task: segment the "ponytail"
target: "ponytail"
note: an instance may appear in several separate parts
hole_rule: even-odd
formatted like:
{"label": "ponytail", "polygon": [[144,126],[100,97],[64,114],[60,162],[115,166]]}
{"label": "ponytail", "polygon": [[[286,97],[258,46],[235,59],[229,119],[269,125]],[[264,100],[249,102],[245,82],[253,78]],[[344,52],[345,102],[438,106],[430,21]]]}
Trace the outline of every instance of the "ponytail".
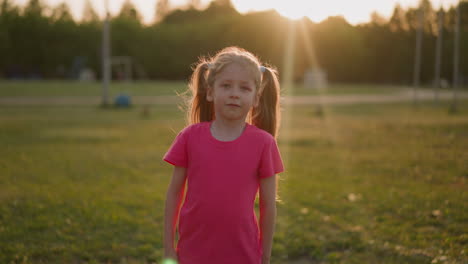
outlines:
{"label": "ponytail", "polygon": [[205,76],[207,72],[209,63],[202,60],[196,67],[191,77],[189,84],[189,88],[192,94],[192,98],[189,102],[189,111],[187,111],[187,121],[189,124],[193,124],[206,121],[210,121],[214,119],[214,111],[212,102],[207,101],[206,96],[207,96],[208,84]]}
{"label": "ponytail", "polygon": [[280,87],[278,79],[276,70],[266,67],[264,69],[262,81],[260,86],[259,95],[259,101],[258,106],[252,109],[252,124],[266,131],[276,138],[279,127],[280,121],[280,108],[279,104],[280,98]]}

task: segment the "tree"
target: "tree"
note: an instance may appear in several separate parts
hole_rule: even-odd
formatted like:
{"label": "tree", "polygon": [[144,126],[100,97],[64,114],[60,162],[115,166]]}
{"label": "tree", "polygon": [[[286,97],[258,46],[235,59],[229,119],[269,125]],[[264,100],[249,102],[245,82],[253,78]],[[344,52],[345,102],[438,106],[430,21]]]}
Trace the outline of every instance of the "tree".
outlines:
{"label": "tree", "polygon": [[15,43],[15,62],[22,67],[25,76],[38,77],[43,76],[49,62],[49,56],[51,52],[47,38],[50,31],[51,19],[43,14],[46,7],[40,0],[30,0],[24,8],[23,13],[18,22],[14,30],[15,34],[12,38],[12,43]]}
{"label": "tree", "polygon": [[4,15],[9,13],[13,10],[18,8],[13,7],[11,3],[11,0],[2,0],[0,3],[0,15]]}
{"label": "tree", "polygon": [[73,22],[73,17],[68,6],[65,2],[63,2],[53,9],[51,17],[53,21],[68,21]]}
{"label": "tree", "polygon": [[335,17],[330,17],[318,24],[314,36],[318,52],[317,54],[318,60],[323,68],[327,71],[329,79],[333,81],[356,81],[364,70],[362,67],[350,67],[350,65],[360,65],[363,60],[363,55],[365,51],[363,48],[363,40],[358,28],[352,26],[341,16],[333,16]]}
{"label": "tree", "polygon": [[41,0],[29,0],[28,4],[25,6],[24,13],[27,16],[36,16],[40,17],[43,16],[43,12],[45,7]]}
{"label": "tree", "polygon": [[15,46],[11,37],[11,35],[16,26],[20,14],[19,10],[17,6],[13,6],[10,0],[2,0],[0,3],[0,59],[0,76],[3,76],[3,73],[7,67],[14,59],[13,53]]}
{"label": "tree", "polygon": [[162,21],[169,13],[171,8],[170,5],[170,1],[168,0],[158,0],[156,3],[155,17],[155,21],[158,22]]}
{"label": "tree", "polygon": [[224,14],[231,13],[237,13],[231,1],[232,0],[213,0],[206,10],[205,11],[212,14],[217,14],[215,13],[220,12]]}
{"label": "tree", "polygon": [[419,6],[415,8],[411,8],[406,11],[405,17],[408,22],[410,29],[415,31],[418,29],[419,21],[419,13],[422,9],[423,13],[423,19],[424,17],[423,24],[424,32],[434,36],[437,31],[437,20],[436,15],[429,0],[422,0]]}
{"label": "tree", "polygon": [[[163,22],[147,26],[139,22],[140,16],[133,4],[127,0],[122,7],[118,16],[113,17],[111,41],[114,55],[131,56],[134,62],[148,72],[149,78],[183,79],[190,75],[190,65],[202,54],[211,54],[228,45],[237,45],[258,54],[263,60],[279,67],[280,72],[283,59],[284,37],[288,29],[289,20],[280,16],[276,11],[254,12],[243,15],[238,13],[229,0],[214,0],[205,9],[187,8],[170,11],[169,0],[157,0],[157,19],[164,17]],[[303,18],[303,31],[311,34],[297,35],[294,74],[298,81],[305,70],[310,64],[307,41],[312,41],[319,64],[327,71],[329,79],[333,81],[406,84],[411,83],[415,36],[418,14],[415,8],[406,9],[397,4],[388,22],[375,12],[370,23],[353,26],[341,17],[332,17],[319,24]],[[24,8],[15,7],[14,0],[0,0],[0,76],[24,78],[42,76],[46,78],[63,76],[76,57],[86,58],[86,65],[100,73],[100,59],[102,24],[92,5],[92,0],[86,0],[81,23],[75,22],[65,3],[49,10],[45,0],[29,0]],[[421,2],[426,14],[421,77],[422,82],[429,82],[433,76],[434,36],[431,29],[432,24],[430,0]],[[455,11],[453,6],[445,15],[443,42],[441,73],[445,78],[452,77]],[[468,32],[468,1],[461,1],[460,72],[461,76],[468,76]],[[197,5],[198,0],[186,0],[186,4]],[[65,70],[62,75],[58,75],[57,67]]]}
{"label": "tree", "polygon": [[376,11],[373,11],[370,16],[371,16],[370,23],[375,25],[382,26],[386,26],[387,23],[387,19],[386,19]]}
{"label": "tree", "polygon": [[199,9],[201,6],[201,1],[199,0],[189,0],[188,3],[190,8],[197,9]]}
{"label": "tree", "polygon": [[422,10],[423,8],[424,16],[424,32],[428,33],[431,35],[435,35],[438,29],[437,26],[437,17],[436,13],[435,13],[430,0],[422,0],[421,5]]}
{"label": "tree", "polygon": [[212,3],[212,4],[223,7],[233,7],[233,5],[231,1],[232,0],[213,0]]}
{"label": "tree", "polygon": [[118,17],[123,18],[124,18],[136,21],[141,22],[142,18],[138,11],[134,5],[130,0],[125,0],[125,1],[122,6],[120,11]]}
{"label": "tree", "polygon": [[11,0],[2,0],[0,3],[0,24],[4,24],[4,26],[9,26],[7,25],[11,22],[10,20],[15,17],[19,17],[20,15],[19,8],[16,6],[12,5]]}
{"label": "tree", "polygon": [[393,13],[388,24],[390,29],[392,32],[407,31],[409,30],[409,26],[403,9],[399,3],[397,3],[394,8]]}
{"label": "tree", "polygon": [[99,22],[99,17],[92,5],[90,1],[91,0],[86,0],[85,3],[83,11],[82,20],[82,22],[89,23],[94,23]]}

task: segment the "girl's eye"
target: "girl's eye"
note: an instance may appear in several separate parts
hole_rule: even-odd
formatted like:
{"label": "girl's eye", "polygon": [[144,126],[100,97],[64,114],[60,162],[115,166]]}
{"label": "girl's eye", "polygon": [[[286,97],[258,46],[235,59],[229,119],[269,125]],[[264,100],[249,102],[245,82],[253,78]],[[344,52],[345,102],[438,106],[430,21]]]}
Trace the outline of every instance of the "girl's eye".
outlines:
{"label": "girl's eye", "polygon": [[222,84],[222,87],[227,88],[231,87],[230,86],[230,84]]}
{"label": "girl's eye", "polygon": [[241,88],[246,91],[251,91],[250,87],[247,87],[245,86]]}

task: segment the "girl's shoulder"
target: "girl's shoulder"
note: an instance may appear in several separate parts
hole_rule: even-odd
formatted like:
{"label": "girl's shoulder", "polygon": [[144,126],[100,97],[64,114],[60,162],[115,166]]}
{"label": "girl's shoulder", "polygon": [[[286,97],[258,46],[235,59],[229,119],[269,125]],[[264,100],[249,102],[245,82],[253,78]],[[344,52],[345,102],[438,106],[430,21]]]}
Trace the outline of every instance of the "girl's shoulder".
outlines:
{"label": "girl's shoulder", "polygon": [[182,129],[179,133],[179,134],[184,135],[188,135],[196,133],[201,133],[209,124],[209,122],[201,122],[199,123],[191,124]]}
{"label": "girl's shoulder", "polygon": [[268,142],[275,141],[274,137],[271,134],[264,130],[259,128],[254,125],[249,125],[250,127],[250,133],[249,133],[251,136],[252,137],[263,142]]}

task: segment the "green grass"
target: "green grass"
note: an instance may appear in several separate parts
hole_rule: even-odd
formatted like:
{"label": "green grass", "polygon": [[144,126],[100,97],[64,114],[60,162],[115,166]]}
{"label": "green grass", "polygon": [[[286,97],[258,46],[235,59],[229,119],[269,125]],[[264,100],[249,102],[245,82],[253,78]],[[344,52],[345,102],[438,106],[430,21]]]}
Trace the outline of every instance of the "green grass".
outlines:
{"label": "green grass", "polygon": [[275,246],[284,251],[286,255],[331,263],[428,263],[442,256],[447,257],[448,263],[465,263],[468,259],[466,255],[468,213],[466,209],[467,194],[465,185],[468,177],[468,112],[465,107],[459,115],[448,115],[446,105],[440,108],[424,105],[416,109],[404,104],[374,105],[325,107],[323,116],[317,116],[317,110],[304,107],[291,110],[291,129],[279,141],[289,154],[288,171],[284,176],[281,189],[284,201],[279,212],[287,217],[280,219],[279,230],[287,230]]}
{"label": "green grass", "polygon": [[[445,263],[466,263],[468,213],[466,209],[468,168],[468,102],[464,101],[458,115],[448,114],[446,105],[434,106],[421,103],[416,110],[408,104],[326,106],[320,111],[310,105],[285,109],[279,143],[286,165],[286,172],[281,175],[279,194],[282,201],[278,206],[277,230],[273,250],[273,263],[285,263],[300,259],[309,263],[425,263],[446,258]],[[143,116],[139,106],[124,110],[82,106],[38,107],[0,106],[0,250],[0,263],[159,263],[162,253],[163,203],[172,168],[160,160],[176,134],[184,125],[183,114],[174,106],[152,106],[149,116]]]}
{"label": "green grass", "polygon": [[319,90],[315,89],[307,88],[302,85],[298,84],[294,89],[292,93],[294,95],[317,95],[321,94],[330,95],[349,95],[368,94],[372,94],[376,95],[381,94],[393,94],[405,91],[412,88],[410,87],[402,86],[386,85],[364,84],[330,84],[324,89]]}
{"label": "green grass", "polygon": [[[62,81],[0,81],[0,96],[36,96],[43,97],[66,96],[100,96],[102,92],[102,85],[98,82],[84,82]],[[138,81],[138,82],[129,83],[121,82],[113,82],[110,86],[109,94],[114,96],[120,93],[125,93],[131,95],[153,96],[154,95],[174,95],[178,92],[182,92],[186,90],[186,83],[181,81],[151,82]]]}
{"label": "green grass", "polygon": [[[61,81],[10,81],[0,80],[0,96],[33,96],[44,97],[67,96],[100,96],[102,87],[99,82],[83,82]],[[118,82],[113,82],[110,87],[110,94],[114,96],[120,93],[124,93],[135,96],[174,95],[185,91],[187,87],[187,82],[178,81],[154,82],[137,81],[132,83]],[[307,95],[328,94],[332,95],[361,94],[388,94],[397,93],[408,89],[411,87],[384,85],[375,85],[331,84],[328,88],[319,91],[315,89],[306,88],[299,84],[294,87],[294,90],[290,94],[297,95]]]}

